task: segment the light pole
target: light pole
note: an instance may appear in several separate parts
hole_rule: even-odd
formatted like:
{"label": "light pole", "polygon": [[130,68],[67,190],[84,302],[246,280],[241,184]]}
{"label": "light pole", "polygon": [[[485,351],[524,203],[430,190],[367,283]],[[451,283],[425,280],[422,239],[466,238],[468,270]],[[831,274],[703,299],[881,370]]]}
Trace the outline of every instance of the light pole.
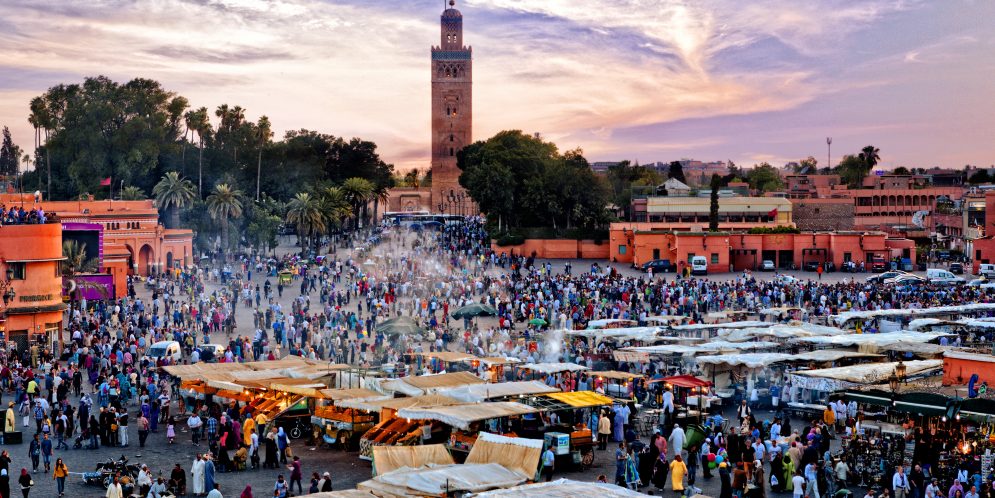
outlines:
{"label": "light pole", "polygon": [[832,168],[831,161],[831,151],[832,137],[828,137],[826,138],[827,148],[827,163],[826,167],[828,168]]}

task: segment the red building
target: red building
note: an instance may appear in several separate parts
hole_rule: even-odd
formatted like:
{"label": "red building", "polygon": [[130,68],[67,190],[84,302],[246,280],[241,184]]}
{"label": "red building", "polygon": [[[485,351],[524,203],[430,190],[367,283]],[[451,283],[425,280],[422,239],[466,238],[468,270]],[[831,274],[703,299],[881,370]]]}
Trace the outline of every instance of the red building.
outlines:
{"label": "red building", "polygon": [[723,272],[756,269],[763,260],[772,260],[778,268],[793,266],[800,267],[809,262],[823,263],[829,261],[840,267],[846,262],[870,264],[872,258],[892,259],[897,257],[915,260],[915,243],[909,239],[891,238],[880,232],[815,232],[795,234],[757,234],[722,232],[685,232],[612,229],[609,236],[611,260],[615,262],[640,264],[657,259],[666,259],[679,265],[688,263],[693,256],[704,256],[708,259],[710,272]]}

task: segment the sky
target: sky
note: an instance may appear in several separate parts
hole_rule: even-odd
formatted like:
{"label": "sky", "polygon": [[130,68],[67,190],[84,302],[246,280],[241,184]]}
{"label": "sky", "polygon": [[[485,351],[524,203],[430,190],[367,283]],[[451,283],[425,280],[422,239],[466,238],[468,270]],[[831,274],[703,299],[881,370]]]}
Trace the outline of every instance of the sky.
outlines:
{"label": "sky", "polygon": [[[564,150],[581,147],[590,161],[732,160],[742,167],[765,161],[778,166],[811,155],[826,165],[826,137],[832,137],[832,163],[870,143],[879,148],[883,167],[955,167],[995,164],[995,29],[995,2],[984,0],[691,0],[456,0],[464,18],[464,42],[473,47],[474,139],[485,139],[506,128],[540,133]],[[29,100],[55,85],[102,74],[121,82],[137,77],[155,78],[169,90],[188,97],[192,106],[242,105],[249,120],[268,115],[279,138],[285,130],[304,128],[376,141],[383,159],[401,169],[427,168],[430,151],[430,46],[440,43],[439,22],[443,0],[5,0],[0,23],[0,124],[9,126],[18,145],[30,150],[34,134],[27,122]]]}

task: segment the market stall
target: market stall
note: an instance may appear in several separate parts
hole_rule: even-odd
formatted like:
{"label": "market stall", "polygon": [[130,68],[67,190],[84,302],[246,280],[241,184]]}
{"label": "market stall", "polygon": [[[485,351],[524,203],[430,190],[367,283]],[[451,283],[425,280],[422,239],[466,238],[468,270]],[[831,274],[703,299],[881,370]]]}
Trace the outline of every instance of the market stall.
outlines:
{"label": "market stall", "polygon": [[408,468],[419,468],[431,465],[449,465],[456,464],[444,444],[429,444],[431,445],[407,446],[377,446],[373,448],[373,454],[372,463],[374,476],[389,473],[399,469]]}
{"label": "market stall", "polygon": [[361,400],[368,400],[381,399],[382,395],[374,391],[356,388],[358,389],[324,389],[319,392],[320,398],[315,407],[311,420],[316,436],[320,436],[321,441],[330,447],[337,446],[344,450],[350,450],[358,444],[358,438],[373,426],[376,421],[375,414],[356,408],[343,407],[339,405],[342,401],[354,399]]}
{"label": "market stall", "polygon": [[443,439],[441,424],[422,424],[421,421],[397,417],[397,411],[409,407],[427,407],[446,406],[460,404],[458,400],[437,394],[398,398],[360,399],[343,400],[337,404],[342,407],[380,413],[380,421],[360,437],[360,458],[368,460],[373,459],[373,447],[384,445],[410,446]]}
{"label": "market stall", "polygon": [[522,427],[518,420],[523,415],[538,412],[536,408],[518,402],[482,402],[478,403],[416,408],[406,408],[398,410],[397,416],[407,420],[437,422],[449,427],[448,447],[450,451],[469,452],[480,432],[485,429],[489,432],[499,434],[516,434],[514,427]]}
{"label": "market stall", "polygon": [[642,498],[648,495],[612,484],[576,481],[565,479],[560,479],[555,481],[515,486],[505,489],[484,492],[475,494],[473,498],[570,498],[587,497],[610,498]]}
{"label": "market stall", "polygon": [[358,484],[356,489],[369,491],[381,497],[435,497],[442,498],[469,493],[509,487],[523,483],[528,479],[495,463],[439,466],[413,469],[409,468],[402,468],[386,474],[380,474],[370,480]]}

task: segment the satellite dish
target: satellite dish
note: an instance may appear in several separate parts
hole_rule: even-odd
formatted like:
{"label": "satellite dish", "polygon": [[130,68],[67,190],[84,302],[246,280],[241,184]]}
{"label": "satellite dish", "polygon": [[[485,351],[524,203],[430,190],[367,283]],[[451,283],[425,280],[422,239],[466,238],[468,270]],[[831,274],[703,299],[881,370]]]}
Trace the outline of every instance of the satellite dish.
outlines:
{"label": "satellite dish", "polygon": [[921,210],[915,212],[911,220],[913,225],[921,229],[925,228],[925,217],[929,215],[928,211]]}

